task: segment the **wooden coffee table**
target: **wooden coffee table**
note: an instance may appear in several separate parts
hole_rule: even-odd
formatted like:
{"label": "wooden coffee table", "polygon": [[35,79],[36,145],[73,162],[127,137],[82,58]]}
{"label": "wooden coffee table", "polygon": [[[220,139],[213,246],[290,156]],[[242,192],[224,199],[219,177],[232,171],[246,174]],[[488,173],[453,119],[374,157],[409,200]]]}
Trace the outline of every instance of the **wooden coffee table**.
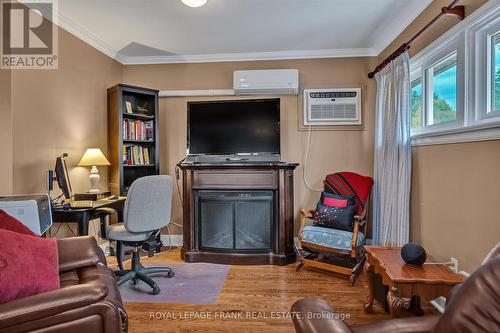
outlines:
{"label": "wooden coffee table", "polygon": [[421,267],[417,267],[405,264],[400,255],[401,247],[387,247],[365,246],[366,256],[367,259],[364,268],[368,276],[368,285],[369,289],[368,302],[365,306],[366,313],[373,313],[374,292],[373,279],[375,272],[381,276],[383,284],[388,287],[387,300],[390,313],[392,317],[396,317],[405,312],[410,311],[418,315],[423,315],[423,311],[420,305],[421,298],[427,302],[440,296],[447,297],[450,290],[454,285],[464,282],[464,276],[454,273],[447,265],[441,264],[425,264]]}

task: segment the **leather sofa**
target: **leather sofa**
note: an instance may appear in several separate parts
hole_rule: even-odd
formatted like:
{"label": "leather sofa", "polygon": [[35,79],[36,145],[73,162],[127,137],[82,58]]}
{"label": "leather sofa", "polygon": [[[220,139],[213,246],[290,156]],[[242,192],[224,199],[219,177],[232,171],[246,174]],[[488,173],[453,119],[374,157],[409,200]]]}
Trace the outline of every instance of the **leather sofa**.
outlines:
{"label": "leather sofa", "polygon": [[293,318],[296,332],[305,333],[379,333],[416,333],[439,332],[466,332],[483,333],[500,332],[500,257],[496,257],[483,265],[470,276],[464,283],[453,288],[448,297],[446,308],[442,315],[435,315],[385,320],[359,324],[348,325],[343,321],[336,318],[334,310],[323,300],[316,298],[307,298],[297,301],[292,307],[292,311],[298,314]]}
{"label": "leather sofa", "polygon": [[105,256],[93,237],[88,236],[63,239],[58,240],[59,266],[60,289],[16,300],[0,305],[0,332],[30,332],[34,331],[46,333],[59,332],[111,333],[128,331],[128,324],[127,315],[124,309],[113,271],[106,266]]}

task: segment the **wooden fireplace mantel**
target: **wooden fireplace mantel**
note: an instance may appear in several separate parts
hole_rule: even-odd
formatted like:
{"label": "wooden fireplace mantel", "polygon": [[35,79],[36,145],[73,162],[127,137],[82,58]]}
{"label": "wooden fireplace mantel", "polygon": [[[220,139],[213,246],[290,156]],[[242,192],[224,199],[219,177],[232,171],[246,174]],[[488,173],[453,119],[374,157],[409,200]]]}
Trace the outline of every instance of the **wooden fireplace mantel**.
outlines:
{"label": "wooden fireplace mantel", "polygon": [[[215,164],[185,163],[180,166],[183,173],[183,246],[181,250],[181,258],[187,262],[206,262],[226,264],[262,264],[285,265],[295,261],[295,255],[293,245],[294,208],[293,173],[298,164],[281,162],[277,163],[229,163]],[[206,190],[242,192],[255,191],[272,191],[274,195],[273,208],[273,216],[271,249],[250,251],[208,249],[200,247],[200,221],[198,208],[195,203],[196,192]]]}

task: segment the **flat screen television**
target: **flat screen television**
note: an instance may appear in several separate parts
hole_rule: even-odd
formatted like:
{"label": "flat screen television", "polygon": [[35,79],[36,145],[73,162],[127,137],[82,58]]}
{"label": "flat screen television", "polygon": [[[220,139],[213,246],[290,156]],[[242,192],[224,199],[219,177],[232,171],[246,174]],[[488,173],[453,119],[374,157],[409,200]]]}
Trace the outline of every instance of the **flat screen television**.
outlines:
{"label": "flat screen television", "polygon": [[188,161],[194,157],[205,157],[204,161],[274,161],[279,160],[280,150],[280,99],[255,99],[251,100],[195,102],[188,102]]}

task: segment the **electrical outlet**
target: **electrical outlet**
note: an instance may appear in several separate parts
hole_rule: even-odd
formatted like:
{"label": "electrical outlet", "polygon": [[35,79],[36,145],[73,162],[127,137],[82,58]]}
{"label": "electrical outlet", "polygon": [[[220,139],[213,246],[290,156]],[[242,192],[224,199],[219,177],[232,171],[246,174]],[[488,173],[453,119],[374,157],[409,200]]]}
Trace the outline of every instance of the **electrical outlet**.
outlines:
{"label": "electrical outlet", "polygon": [[453,257],[451,257],[450,264],[450,268],[456,273],[458,273],[458,259],[457,259]]}

